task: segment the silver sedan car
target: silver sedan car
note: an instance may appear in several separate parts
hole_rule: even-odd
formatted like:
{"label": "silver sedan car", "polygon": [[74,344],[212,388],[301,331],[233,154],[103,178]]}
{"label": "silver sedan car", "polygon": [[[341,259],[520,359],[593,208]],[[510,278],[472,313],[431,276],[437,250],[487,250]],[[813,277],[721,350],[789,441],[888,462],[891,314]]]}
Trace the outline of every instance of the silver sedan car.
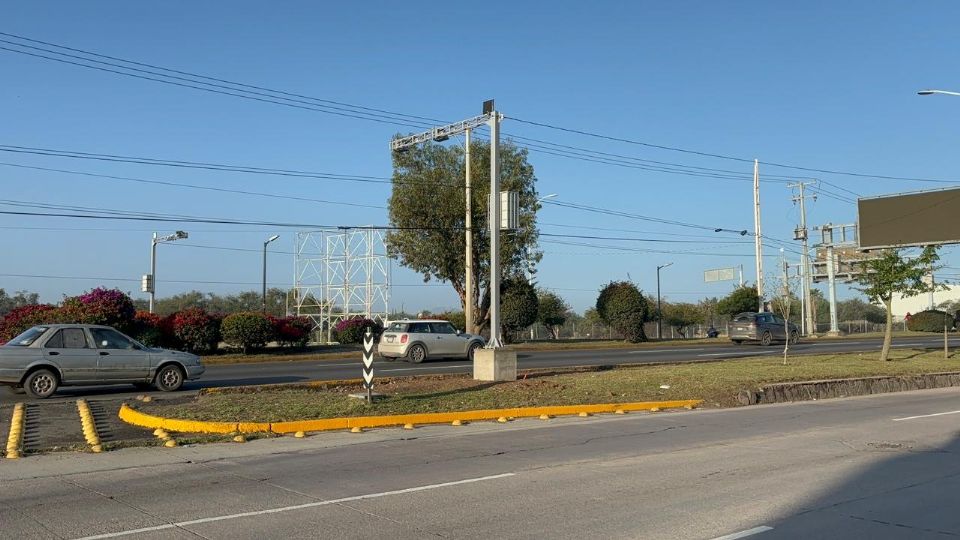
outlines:
{"label": "silver sedan car", "polygon": [[184,381],[197,379],[205,370],[198,356],[189,353],[147,347],[108,326],[74,324],[57,324],[32,327],[0,348],[0,384],[21,388],[33,398],[48,398],[62,385],[86,385],[131,383],[139,387],[154,386],[161,391],[174,391],[180,388]]}

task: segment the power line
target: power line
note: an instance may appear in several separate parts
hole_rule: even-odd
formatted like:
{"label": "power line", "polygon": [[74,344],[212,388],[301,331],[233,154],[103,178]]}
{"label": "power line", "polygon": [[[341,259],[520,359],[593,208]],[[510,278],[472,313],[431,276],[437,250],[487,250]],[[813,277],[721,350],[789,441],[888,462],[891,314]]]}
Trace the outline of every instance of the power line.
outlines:
{"label": "power line", "polygon": [[[10,277],[34,279],[82,280],[114,282],[141,282],[142,279],[117,277],[91,276],[78,276],[35,274],[0,273],[0,277]],[[163,282],[168,283],[197,284],[232,285],[261,285],[263,282],[222,281],[214,280],[193,280],[171,279],[164,279]],[[446,285],[438,284],[424,284],[391,284],[391,287],[446,287]],[[268,285],[293,287],[293,284],[286,282],[267,282]]]}
{"label": "power line", "polygon": [[32,166],[0,162],[0,166],[4,166],[43,171],[85,176],[146,184],[202,190],[288,200],[355,207],[379,209],[386,209],[385,206],[319,199],[250,191],[182,183],[102,174],[52,168]]}
{"label": "power line", "polygon": [[740,234],[742,237],[748,234],[746,230],[736,230],[719,227],[712,227],[704,225],[642,215],[573,203],[561,201],[545,200],[543,203],[561,207],[569,208],[583,211],[633,219],[702,230],[711,230],[715,232],[726,232]]}
{"label": "power line", "polygon": [[[510,119],[517,122],[544,128],[612,141],[658,149],[725,160],[747,163],[753,163],[753,159],[739,157],[651,143],[576,129],[559,126],[542,122],[531,121],[511,116]],[[760,164],[773,167],[834,175],[887,180],[910,181],[936,183],[948,183],[953,184],[959,182],[955,180],[923,178],[915,177],[905,177],[862,173],[785,164],[760,160]]]}

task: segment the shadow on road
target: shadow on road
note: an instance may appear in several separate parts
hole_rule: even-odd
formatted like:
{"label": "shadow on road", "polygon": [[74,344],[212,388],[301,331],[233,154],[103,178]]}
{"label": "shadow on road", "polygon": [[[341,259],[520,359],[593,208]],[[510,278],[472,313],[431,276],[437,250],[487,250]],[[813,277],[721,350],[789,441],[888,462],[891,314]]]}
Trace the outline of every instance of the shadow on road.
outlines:
{"label": "shadow on road", "polygon": [[[874,465],[830,489],[818,497],[802,504],[797,511],[766,524],[774,529],[757,535],[758,540],[795,538],[842,539],[940,539],[960,536],[960,458],[960,438],[956,437],[943,447],[913,447],[909,441],[884,441],[879,433],[876,442],[861,443],[860,452],[890,453],[892,457]],[[835,478],[822,478],[824,484],[834,484]]]}

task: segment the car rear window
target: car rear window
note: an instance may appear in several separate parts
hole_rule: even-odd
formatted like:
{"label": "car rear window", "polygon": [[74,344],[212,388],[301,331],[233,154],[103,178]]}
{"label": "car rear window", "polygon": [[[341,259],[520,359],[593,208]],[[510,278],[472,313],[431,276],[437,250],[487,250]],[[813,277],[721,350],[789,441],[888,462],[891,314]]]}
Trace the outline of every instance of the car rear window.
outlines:
{"label": "car rear window", "polygon": [[734,318],[734,322],[753,322],[756,318],[756,314],[750,313],[741,313]]}
{"label": "car rear window", "polygon": [[26,347],[32,344],[49,329],[49,327],[37,326],[29,329],[9,341],[6,345],[13,346],[19,346]]}
{"label": "car rear window", "polygon": [[386,328],[385,332],[405,332],[407,328],[407,323],[393,322]]}

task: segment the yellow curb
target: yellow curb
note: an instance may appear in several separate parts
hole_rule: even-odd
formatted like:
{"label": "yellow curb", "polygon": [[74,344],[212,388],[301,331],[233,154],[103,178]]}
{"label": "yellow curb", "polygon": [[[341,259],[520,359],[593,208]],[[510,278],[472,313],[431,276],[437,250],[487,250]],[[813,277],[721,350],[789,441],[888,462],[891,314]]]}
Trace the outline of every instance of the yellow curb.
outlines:
{"label": "yellow curb", "polygon": [[127,423],[148,428],[161,428],[170,432],[215,433],[227,434],[236,433],[270,432],[281,434],[348,429],[356,434],[364,428],[447,423],[489,420],[507,423],[508,419],[527,417],[577,415],[607,413],[624,414],[628,411],[696,407],[702,400],[669,401],[576,405],[474,410],[451,412],[317,419],[270,423],[209,422],[173,419],[155,416],[136,411],[125,404],[121,406],[119,417]]}
{"label": "yellow curb", "polygon": [[6,459],[16,459],[21,456],[23,441],[23,434],[25,426],[26,409],[24,403],[20,402],[15,404],[11,418],[6,448]]}
{"label": "yellow curb", "polygon": [[101,441],[97,430],[94,417],[88,404],[83,398],[76,401],[82,427],[86,442],[94,453],[98,453],[102,451]]}

